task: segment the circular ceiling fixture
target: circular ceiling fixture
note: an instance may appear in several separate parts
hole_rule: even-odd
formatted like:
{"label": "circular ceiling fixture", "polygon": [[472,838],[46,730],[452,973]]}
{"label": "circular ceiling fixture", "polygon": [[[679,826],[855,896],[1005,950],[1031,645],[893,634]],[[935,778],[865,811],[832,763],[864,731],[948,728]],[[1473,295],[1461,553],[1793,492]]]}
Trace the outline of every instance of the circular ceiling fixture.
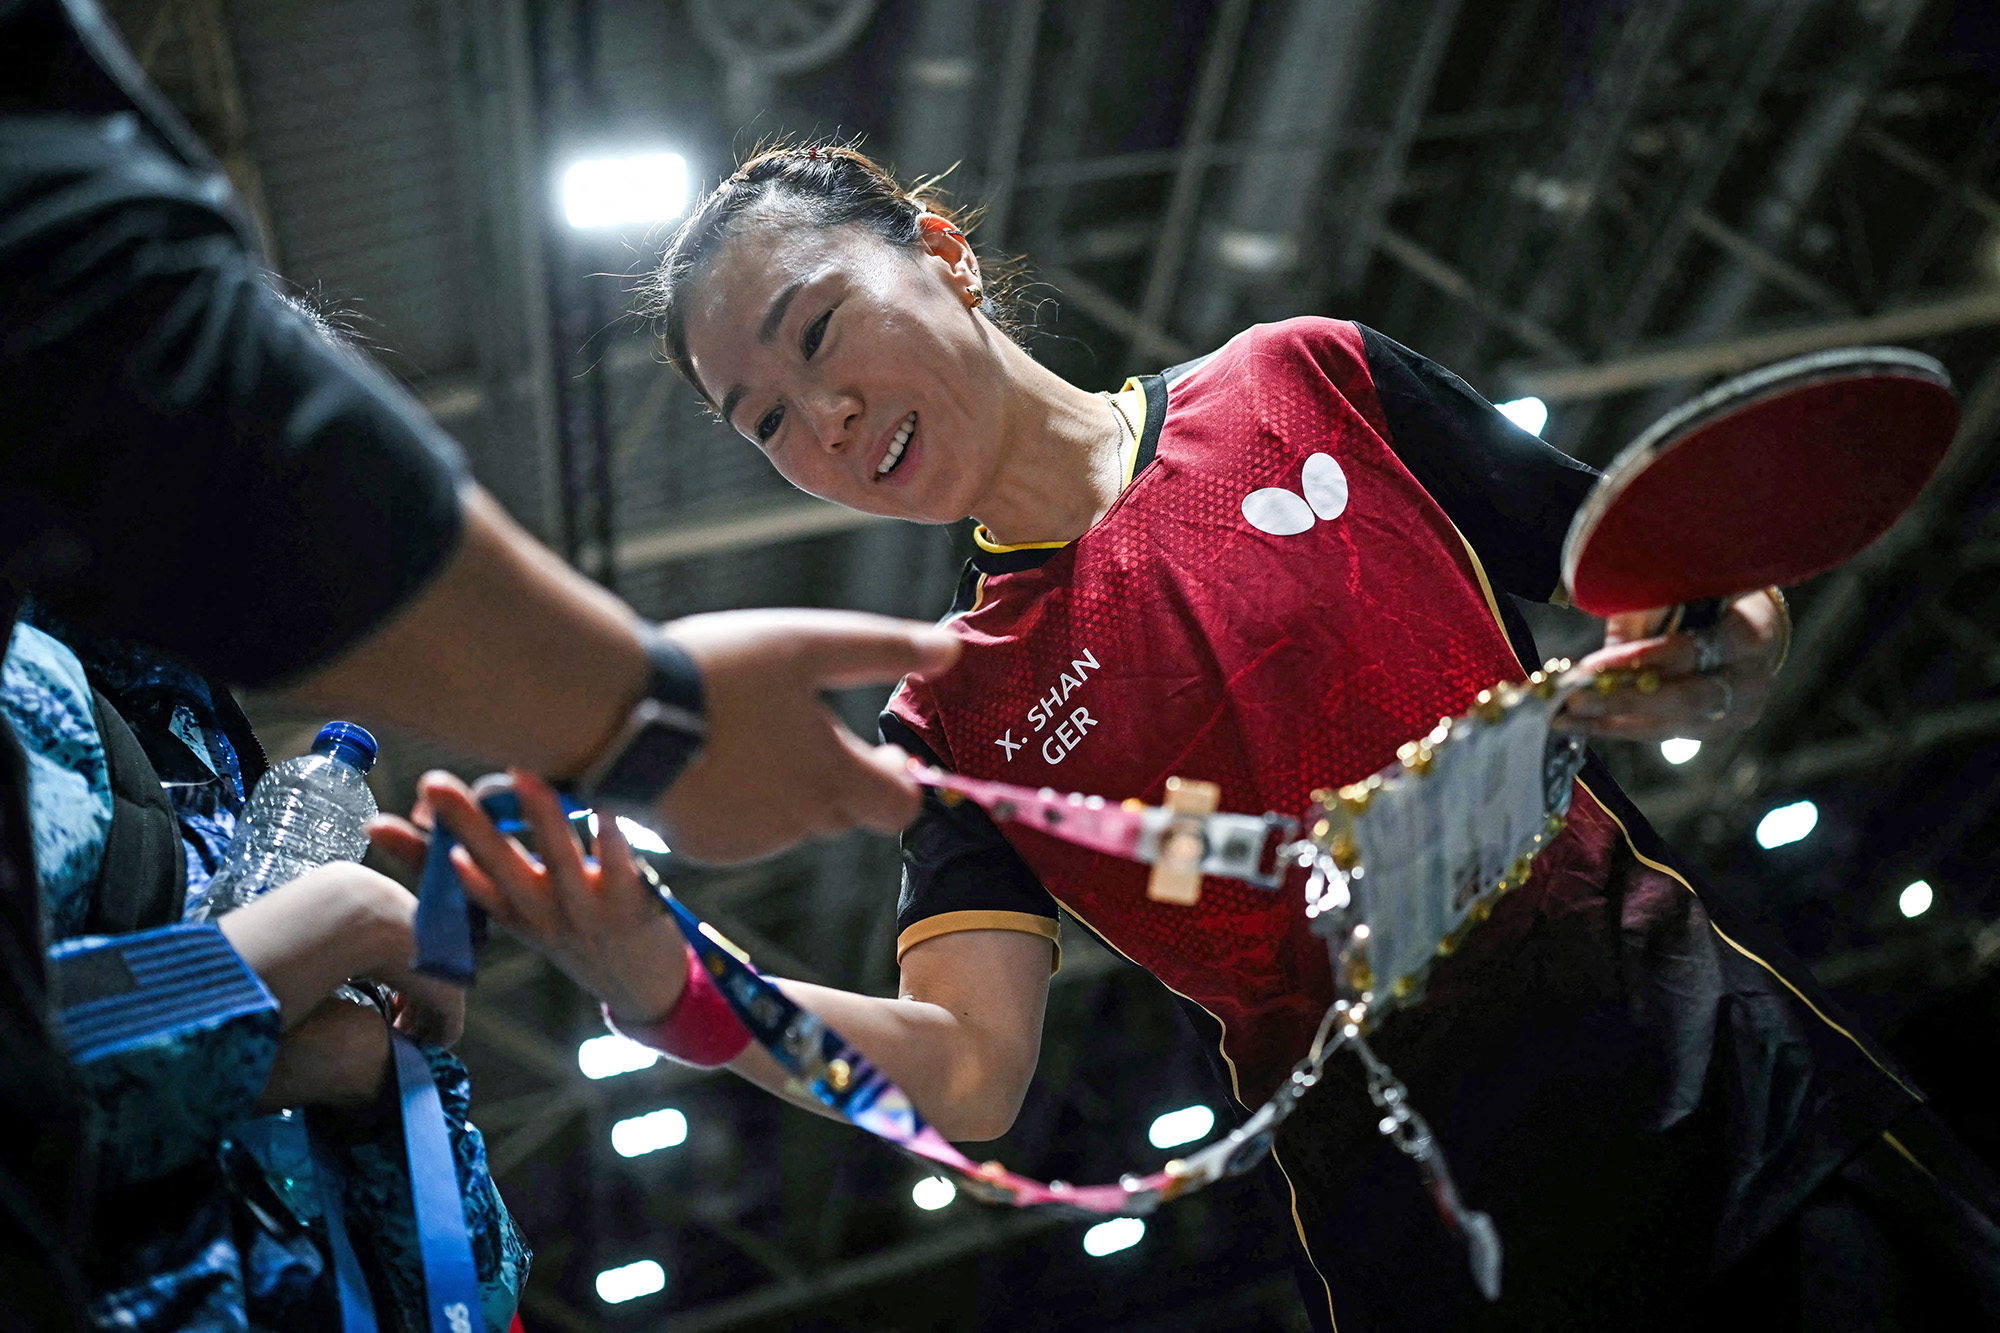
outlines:
{"label": "circular ceiling fixture", "polygon": [[723,61],[770,77],[797,74],[831,60],[858,37],[876,10],[876,0],[691,0],[691,20],[704,44]]}

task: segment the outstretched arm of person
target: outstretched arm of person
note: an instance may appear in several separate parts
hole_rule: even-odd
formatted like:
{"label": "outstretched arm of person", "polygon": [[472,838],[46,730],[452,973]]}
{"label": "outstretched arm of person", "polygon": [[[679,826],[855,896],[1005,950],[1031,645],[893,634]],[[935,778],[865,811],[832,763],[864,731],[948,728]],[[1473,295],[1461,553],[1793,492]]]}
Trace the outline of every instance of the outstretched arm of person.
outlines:
{"label": "outstretched arm of person", "polygon": [[[608,747],[648,685],[649,668],[634,612],[528,537],[483,491],[469,492],[463,540],[440,574],[426,589],[352,650],[294,685],[294,696],[314,706],[423,732],[480,755],[561,779],[583,772]],[[657,821],[681,851],[702,860],[740,861],[858,824],[890,832],[914,818],[920,801],[898,749],[865,744],[840,723],[820,697],[823,690],[894,681],[907,673],[944,670],[959,651],[955,636],[929,626],[854,612],[773,609],[694,616],[664,626],[702,672],[710,731],[704,750],[668,792]]]}
{"label": "outstretched arm of person", "polygon": [[[905,952],[897,997],[866,996],[789,980],[775,981],[788,997],[819,1014],[909,1093],[926,1118],[950,1139],[981,1140],[997,1137],[1011,1127],[1037,1062],[1054,945],[1042,937],[1005,931],[970,931],[936,937]],[[552,789],[526,773],[515,773],[515,784],[539,857],[499,833],[456,777],[434,772],[420,782],[420,797],[461,844],[454,857],[468,892],[505,928],[536,948],[604,1002],[622,1027],[639,1032],[674,1009],[686,983],[682,937],[639,875],[613,821],[600,824],[598,859],[584,858]],[[797,1104],[824,1113],[826,1108],[798,1089],[773,1059],[753,1044],[731,1063],[732,1070]],[[406,822],[383,820],[374,829],[379,842],[409,861],[421,857],[424,835]]]}

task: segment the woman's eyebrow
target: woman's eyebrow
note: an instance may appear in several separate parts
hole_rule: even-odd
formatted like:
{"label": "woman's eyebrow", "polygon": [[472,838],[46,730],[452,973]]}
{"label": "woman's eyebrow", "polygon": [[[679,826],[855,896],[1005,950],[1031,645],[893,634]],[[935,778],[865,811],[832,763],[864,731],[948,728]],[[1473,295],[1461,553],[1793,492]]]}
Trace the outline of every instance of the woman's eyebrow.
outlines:
{"label": "woman's eyebrow", "polygon": [[790,304],[798,292],[805,284],[806,278],[798,278],[789,283],[777,293],[759,328],[758,334],[761,344],[769,345],[774,341],[777,330],[782,323]]}

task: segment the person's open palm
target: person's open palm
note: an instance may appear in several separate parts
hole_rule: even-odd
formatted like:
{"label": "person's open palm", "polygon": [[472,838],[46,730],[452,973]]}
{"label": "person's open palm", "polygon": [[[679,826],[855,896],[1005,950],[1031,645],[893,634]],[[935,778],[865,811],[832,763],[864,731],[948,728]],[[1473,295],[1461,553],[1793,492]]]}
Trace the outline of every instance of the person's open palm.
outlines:
{"label": "person's open palm", "polygon": [[[609,816],[599,820],[596,858],[586,858],[554,790],[532,774],[516,771],[510,777],[538,856],[501,832],[479,807],[471,789],[450,773],[429,772],[418,783],[420,800],[459,844],[452,858],[467,892],[498,924],[546,956],[585,989],[603,1000],[618,1019],[639,1023],[658,1018],[674,1007],[686,979],[682,936],[639,873],[627,841]],[[402,844],[397,854],[421,853],[423,834],[404,820],[378,820],[370,831],[378,840]]]}

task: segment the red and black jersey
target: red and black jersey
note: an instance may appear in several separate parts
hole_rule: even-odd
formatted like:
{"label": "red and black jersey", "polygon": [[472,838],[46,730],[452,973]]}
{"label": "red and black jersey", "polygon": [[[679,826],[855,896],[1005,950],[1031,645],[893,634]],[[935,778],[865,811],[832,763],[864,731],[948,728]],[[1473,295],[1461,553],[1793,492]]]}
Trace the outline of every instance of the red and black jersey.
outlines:
{"label": "red and black jersey", "polygon": [[[1533,646],[1501,598],[1552,593],[1562,535],[1593,474],[1509,424],[1458,380],[1369,330],[1321,318],[1252,328],[1204,360],[1143,382],[1145,425],[1132,479],[1107,514],[1075,543],[979,555],[951,623],[967,645],[959,667],[934,681],[908,680],[885,712],[883,734],[976,777],[1157,802],[1170,775],[1219,782],[1226,810],[1299,812],[1313,789],[1359,780],[1498,679],[1520,679]],[[1443,1137],[1469,1201],[1494,1213],[1508,1244],[1508,1298],[1516,1312],[1572,1310],[1610,1325],[1742,1250],[1915,1100],[1885,1063],[1828,1019],[1806,983],[1780,975],[1715,916],[1598,767],[1579,783],[1568,828],[1430,984],[1425,1004],[1386,1021],[1379,1042]],[[1212,877],[1191,909],[1147,900],[1146,868],[934,802],[907,839],[900,949],[950,929],[1052,927],[1054,900],[1213,1019],[1237,1098],[1254,1105],[1302,1054],[1333,993],[1326,954],[1292,897]],[[1300,1231],[1345,1326],[1455,1327],[1486,1316],[1409,1170],[1378,1138],[1366,1096],[1337,1078],[1278,1139]]]}

